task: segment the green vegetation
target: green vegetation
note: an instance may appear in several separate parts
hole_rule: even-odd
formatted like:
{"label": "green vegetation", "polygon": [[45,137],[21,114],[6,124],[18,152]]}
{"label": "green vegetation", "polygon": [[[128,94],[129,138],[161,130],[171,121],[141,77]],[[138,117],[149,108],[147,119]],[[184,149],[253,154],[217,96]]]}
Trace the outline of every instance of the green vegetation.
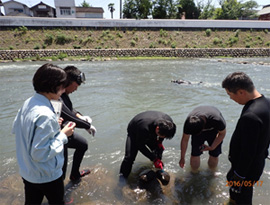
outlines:
{"label": "green vegetation", "polygon": [[20,27],[16,28],[15,27],[15,32],[16,34],[14,35],[18,35],[21,36],[26,34],[28,30],[27,27],[23,26]]}
{"label": "green vegetation", "polygon": [[55,42],[57,44],[64,45],[64,44],[72,42],[72,38],[69,36],[64,35],[66,34],[58,33],[56,37]]}
{"label": "green vegetation", "polygon": [[231,47],[239,41],[239,38],[237,37],[229,37],[228,42],[227,40],[227,44],[230,48]]}
{"label": "green vegetation", "polygon": [[131,40],[131,46],[134,47],[135,47],[136,43],[136,41],[135,40]]}
{"label": "green vegetation", "polygon": [[[46,34],[45,37],[44,43],[48,45],[52,45],[54,38],[54,36],[50,34]],[[28,42],[29,42],[29,41],[28,40]]]}
{"label": "green vegetation", "polygon": [[270,38],[270,34],[267,29],[259,30],[242,30],[238,29],[226,30],[213,30],[209,29],[193,30],[168,30],[164,29],[156,30],[141,30],[135,29],[131,30],[117,29],[98,30],[85,28],[79,28],[69,29],[65,28],[49,29],[34,29],[23,27],[6,30],[0,30],[0,50],[17,50],[40,49],[102,49],[141,48],[227,48],[258,48],[269,47]]}
{"label": "green vegetation", "polygon": [[35,49],[37,50],[40,49],[40,45],[38,44],[36,44],[34,48]]}
{"label": "green vegetation", "polygon": [[[41,57],[38,55],[34,56],[36,57],[32,57],[21,59],[14,59],[14,61],[58,61],[66,59],[70,61],[82,61],[80,60],[89,61],[103,61],[111,59],[111,58],[98,57],[86,56],[70,56],[59,54],[61,55],[49,57]],[[158,59],[168,60],[175,59],[179,59],[175,57],[168,57],[154,56],[152,57],[120,57],[114,58],[112,59],[123,60],[134,60],[139,59],[137,60]]]}
{"label": "green vegetation", "polygon": [[217,37],[215,37],[213,41],[214,46],[215,45],[219,45],[222,44],[222,40]]}
{"label": "green vegetation", "polygon": [[146,60],[150,59],[151,60],[157,59],[158,61],[158,59],[165,60],[180,59],[177,57],[164,57],[158,56],[155,56],[151,57],[117,57],[118,60]]}
{"label": "green vegetation", "polygon": [[160,37],[167,37],[168,36],[168,32],[166,30],[160,29]]}
{"label": "green vegetation", "polygon": [[130,0],[125,0],[123,7],[123,18],[144,19],[150,18],[157,19],[180,19],[184,17],[186,19],[252,19],[257,18],[257,10],[255,9],[259,7],[257,2],[253,0],[249,0],[244,2],[240,0],[222,0],[218,1],[219,5],[216,6],[219,8],[216,8],[215,2],[211,0],[206,1],[186,0],[157,0],[153,1],[149,0],[142,0],[138,1]]}
{"label": "green vegetation", "polygon": [[211,29],[206,29],[206,31],[205,32],[207,37],[209,37],[211,34]]}
{"label": "green vegetation", "polygon": [[57,57],[58,59],[63,60],[65,58],[67,58],[67,54],[65,53],[60,53]]}

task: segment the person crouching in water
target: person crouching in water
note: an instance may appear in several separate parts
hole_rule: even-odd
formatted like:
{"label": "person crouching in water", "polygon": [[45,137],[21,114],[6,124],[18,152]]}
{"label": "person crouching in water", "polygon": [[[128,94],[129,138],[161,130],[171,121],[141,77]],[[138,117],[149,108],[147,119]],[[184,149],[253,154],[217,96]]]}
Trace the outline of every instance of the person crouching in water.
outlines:
{"label": "person crouching in water", "polygon": [[151,160],[156,168],[163,169],[162,154],[164,150],[162,143],[164,139],[171,139],[174,137],[176,130],[176,126],[173,122],[172,118],[168,115],[164,113],[156,111],[146,111],[136,115],[130,122],[127,129],[127,137],[125,151],[125,156],[120,168],[120,178],[128,178],[129,175],[132,169],[132,166],[139,150],[145,157]]}

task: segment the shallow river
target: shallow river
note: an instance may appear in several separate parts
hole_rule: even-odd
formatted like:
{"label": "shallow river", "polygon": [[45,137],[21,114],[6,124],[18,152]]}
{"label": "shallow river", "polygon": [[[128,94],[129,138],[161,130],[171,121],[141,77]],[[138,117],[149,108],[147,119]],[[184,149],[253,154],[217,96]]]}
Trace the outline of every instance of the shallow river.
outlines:
{"label": "shallow river", "polygon": [[[94,125],[98,131],[95,137],[90,136],[85,130],[76,130],[88,140],[89,148],[85,155],[82,166],[92,169],[92,173],[84,178],[79,186],[71,187],[66,190],[66,198],[74,198],[74,204],[129,204],[133,203],[146,204],[223,204],[228,198],[228,189],[225,177],[230,166],[227,158],[229,141],[242,108],[243,107],[230,100],[225,91],[221,87],[222,80],[230,73],[236,71],[244,71],[252,78],[257,89],[263,94],[270,97],[270,66],[254,64],[253,62],[270,62],[269,58],[237,59],[232,58],[221,62],[215,59],[146,60],[113,61],[91,62],[53,62],[61,67],[69,65],[75,65],[86,74],[86,84],[82,84],[76,92],[70,95],[73,102],[74,107],[82,113],[91,116]],[[145,110],[155,110],[162,111],[170,115],[177,125],[177,132],[175,138],[164,141],[165,151],[163,157],[166,171],[170,173],[171,180],[168,186],[162,187],[164,194],[160,195],[155,195],[136,188],[137,179],[139,172],[147,168],[151,168],[152,164],[149,160],[140,154],[137,156],[128,185],[121,189],[118,185],[118,174],[120,165],[124,155],[127,124],[134,115]],[[33,88],[31,82],[34,72],[45,62],[0,63],[0,123],[1,127],[0,144],[0,204],[22,204],[24,200],[24,191],[22,181],[18,173],[15,152],[15,138],[11,133],[11,126],[17,111],[21,106],[24,100],[33,95]],[[181,169],[178,164],[180,153],[179,145],[182,133],[183,123],[188,113],[195,107],[201,105],[214,105],[222,112],[227,124],[227,133],[223,145],[223,152],[220,156],[219,166],[214,174],[208,170],[207,165],[208,153],[203,153],[202,158],[200,172],[195,175],[191,174],[189,165],[190,149],[189,145],[186,158],[187,164],[185,168]],[[253,204],[269,204],[270,192],[270,160],[267,160],[264,172],[261,178],[261,183],[255,186]],[[182,79],[190,81],[190,85],[181,85],[170,82],[173,79]],[[69,164],[72,160],[72,151],[69,151]],[[251,63],[245,64],[238,64],[243,60]],[[69,180],[64,182],[68,186]],[[70,172],[70,164],[67,171]]]}

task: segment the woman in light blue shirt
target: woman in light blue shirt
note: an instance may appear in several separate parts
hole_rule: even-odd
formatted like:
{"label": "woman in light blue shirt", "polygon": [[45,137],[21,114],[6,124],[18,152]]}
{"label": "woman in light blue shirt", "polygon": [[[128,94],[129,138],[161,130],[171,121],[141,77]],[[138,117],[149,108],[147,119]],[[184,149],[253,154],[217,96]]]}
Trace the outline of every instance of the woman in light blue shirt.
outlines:
{"label": "woman in light blue shirt", "polygon": [[41,204],[45,195],[48,200],[49,204],[64,204],[64,184],[62,178],[62,170],[64,159],[63,153],[64,147],[68,140],[67,137],[73,134],[75,123],[71,122],[61,130],[58,120],[51,103],[50,100],[58,100],[62,93],[65,91],[66,75],[65,71],[59,67],[51,64],[44,64],[35,72],[33,79],[33,85],[36,92],[33,96],[26,100],[17,115],[14,121],[12,130],[16,137],[16,151],[20,174],[22,176],[25,187],[25,204]]}

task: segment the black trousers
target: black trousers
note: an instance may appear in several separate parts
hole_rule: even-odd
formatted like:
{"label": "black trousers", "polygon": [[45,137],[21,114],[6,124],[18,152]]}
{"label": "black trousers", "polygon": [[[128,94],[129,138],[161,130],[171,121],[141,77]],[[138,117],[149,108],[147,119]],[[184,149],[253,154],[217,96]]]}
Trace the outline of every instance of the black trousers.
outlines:
{"label": "black trousers", "polygon": [[63,167],[63,179],[65,179],[67,167],[68,157],[68,148],[76,149],[75,150],[73,157],[73,160],[71,172],[70,176],[74,177],[75,178],[79,178],[80,176],[80,171],[79,171],[82,160],[86,151],[87,151],[88,147],[88,143],[86,139],[80,135],[76,133],[74,133],[69,139],[68,143],[64,145],[64,155],[65,159]]}
{"label": "black trousers", "polygon": [[120,174],[121,174],[126,178],[128,177],[132,169],[132,166],[136,158],[138,152],[138,148],[137,148],[135,140],[129,136],[127,136],[125,150],[125,156],[120,168]]}
{"label": "black trousers", "polygon": [[[238,193],[232,192],[231,190],[229,191],[230,195],[230,198],[236,202],[236,204],[244,204],[249,205],[247,204],[252,204],[253,192],[253,186],[242,186],[241,192],[240,194]],[[228,182],[231,182],[231,179],[234,173],[233,174],[233,169],[232,169],[228,172],[227,177]],[[247,181],[251,181],[253,180],[245,179]]]}
{"label": "black trousers", "polygon": [[[128,135],[127,137],[125,149],[125,156],[121,165],[120,170],[120,174],[121,174],[126,178],[128,177],[132,169],[133,164],[135,160],[139,150],[136,144],[136,140],[135,138]],[[152,151],[155,149],[154,145],[150,144],[147,144],[147,145]],[[160,158],[162,157],[161,155]],[[161,154],[162,156],[162,153]]]}
{"label": "black trousers", "polygon": [[23,180],[25,192],[25,203],[26,205],[37,204],[41,204],[43,200],[44,196],[48,199],[48,203],[51,204],[64,204],[64,185],[62,177],[61,177],[56,180],[51,182],[39,184],[29,182],[24,179]]}

